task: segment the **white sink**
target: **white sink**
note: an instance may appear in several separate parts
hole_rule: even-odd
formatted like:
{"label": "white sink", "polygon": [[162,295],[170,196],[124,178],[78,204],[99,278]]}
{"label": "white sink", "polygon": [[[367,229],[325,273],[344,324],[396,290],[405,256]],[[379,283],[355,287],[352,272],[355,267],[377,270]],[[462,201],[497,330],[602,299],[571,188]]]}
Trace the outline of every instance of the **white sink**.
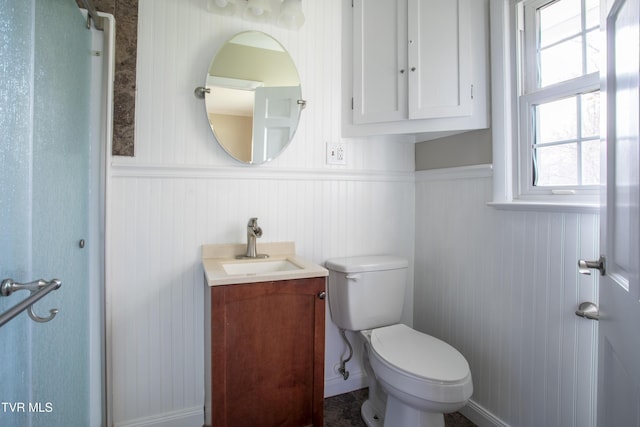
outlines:
{"label": "white sink", "polygon": [[328,269],[295,255],[295,246],[293,242],[268,242],[258,244],[258,253],[270,254],[268,259],[237,259],[236,256],[246,253],[246,243],[232,244],[224,244],[202,245],[202,259],[206,282],[207,286],[237,285],[261,282],[293,280],[317,277],[324,277],[328,276]]}
{"label": "white sink", "polygon": [[225,272],[230,275],[252,275],[288,271],[300,270],[303,268],[286,259],[282,259],[280,260],[259,260],[253,261],[246,260],[224,263],[221,264]]}

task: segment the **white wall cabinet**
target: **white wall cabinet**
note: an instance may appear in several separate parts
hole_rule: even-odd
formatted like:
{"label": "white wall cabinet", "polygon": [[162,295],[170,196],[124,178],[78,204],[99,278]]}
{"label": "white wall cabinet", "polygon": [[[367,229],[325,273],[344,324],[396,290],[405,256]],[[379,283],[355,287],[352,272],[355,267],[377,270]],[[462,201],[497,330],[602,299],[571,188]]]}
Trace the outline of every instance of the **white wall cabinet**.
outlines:
{"label": "white wall cabinet", "polygon": [[455,131],[484,128],[489,126],[488,101],[488,2],[483,0],[353,0],[353,6],[345,9],[344,88],[347,114],[343,115],[343,135],[350,136],[381,134]]}

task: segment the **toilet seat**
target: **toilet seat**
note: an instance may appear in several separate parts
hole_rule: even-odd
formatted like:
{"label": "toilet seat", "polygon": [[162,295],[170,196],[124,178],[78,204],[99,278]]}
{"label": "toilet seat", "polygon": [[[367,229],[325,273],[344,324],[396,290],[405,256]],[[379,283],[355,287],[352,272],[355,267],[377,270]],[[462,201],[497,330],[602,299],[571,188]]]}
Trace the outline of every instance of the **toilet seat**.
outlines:
{"label": "toilet seat", "polygon": [[469,399],[473,391],[470,369],[466,359],[452,346],[436,338],[417,331],[403,324],[396,324],[371,330],[367,334],[371,349],[370,359],[376,375],[387,388],[394,388],[399,392],[406,393],[418,399],[423,399],[444,404],[462,402]]}
{"label": "toilet seat", "polygon": [[445,342],[426,334],[417,331],[403,324],[398,324],[371,330],[371,346],[384,360],[408,374],[439,383],[456,383],[464,379],[469,373],[469,365],[463,356],[453,347]]}

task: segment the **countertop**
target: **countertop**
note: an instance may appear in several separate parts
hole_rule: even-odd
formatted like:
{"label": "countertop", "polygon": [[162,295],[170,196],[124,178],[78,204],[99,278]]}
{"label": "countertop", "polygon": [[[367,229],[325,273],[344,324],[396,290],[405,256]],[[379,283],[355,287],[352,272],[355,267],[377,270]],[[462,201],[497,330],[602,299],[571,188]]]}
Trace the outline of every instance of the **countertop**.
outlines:
{"label": "countertop", "polygon": [[[328,277],[328,269],[295,255],[295,242],[266,242],[257,244],[257,253],[262,254],[268,254],[269,258],[243,259],[235,259],[236,255],[243,255],[246,251],[246,244],[211,244],[202,246],[202,260],[206,281],[209,286],[229,285],[236,284],[320,277]],[[294,270],[274,271],[260,273],[238,274],[230,274],[225,271],[224,265],[233,264],[269,262],[286,260],[300,268]]]}

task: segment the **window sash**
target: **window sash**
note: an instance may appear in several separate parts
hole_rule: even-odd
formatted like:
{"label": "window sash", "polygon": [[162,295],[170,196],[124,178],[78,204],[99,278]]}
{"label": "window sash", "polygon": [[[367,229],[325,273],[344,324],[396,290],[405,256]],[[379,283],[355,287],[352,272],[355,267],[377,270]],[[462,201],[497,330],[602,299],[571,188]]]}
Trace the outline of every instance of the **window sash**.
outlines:
{"label": "window sash", "polygon": [[[595,28],[587,28],[584,12],[581,19],[581,32],[566,38],[583,37],[582,75],[571,79],[541,87],[539,74],[539,31],[537,10],[556,0],[526,0],[517,5],[518,27],[518,42],[519,72],[518,89],[519,95],[517,105],[518,112],[519,142],[514,146],[518,161],[514,164],[518,172],[514,177],[514,188],[518,198],[536,200],[554,200],[563,199],[557,195],[570,195],[569,200],[594,200],[599,192],[599,185],[552,185],[534,186],[534,150],[539,147],[551,146],[543,144],[536,145],[535,137],[536,127],[535,106],[543,104],[600,90],[599,72],[592,72],[587,74],[586,39]],[[580,145],[584,142],[599,140],[600,136],[585,138],[578,133],[572,142]],[[583,168],[581,157],[575,167]],[[586,0],[581,1],[582,10],[585,11]],[[564,142],[555,140],[553,144],[558,145]],[[575,125],[580,126],[579,119]]]}
{"label": "window sash", "polygon": [[[577,38],[581,38],[581,75],[575,77],[581,77],[589,74],[588,56],[589,37],[598,27],[586,22],[586,0],[581,0],[581,19],[580,30],[548,45],[541,46],[539,30],[539,19],[538,10],[550,5],[559,0],[525,0],[518,5],[519,9],[520,30],[523,36],[520,42],[521,93],[525,94],[533,92],[543,87],[541,72],[541,52],[568,40]],[[572,79],[568,79],[555,84],[562,84]]]}
{"label": "window sash", "polygon": [[519,103],[520,118],[519,123],[520,130],[519,159],[520,157],[518,184],[520,196],[535,196],[552,195],[558,190],[566,190],[578,193],[596,195],[600,185],[574,185],[534,186],[534,148],[573,142],[579,144],[590,141],[599,140],[599,136],[580,137],[579,132],[575,139],[537,144],[535,140],[536,130],[536,118],[534,112],[536,106],[559,100],[590,93],[600,89],[598,72],[570,80],[564,84],[559,84],[537,90],[531,93],[520,96]]}

